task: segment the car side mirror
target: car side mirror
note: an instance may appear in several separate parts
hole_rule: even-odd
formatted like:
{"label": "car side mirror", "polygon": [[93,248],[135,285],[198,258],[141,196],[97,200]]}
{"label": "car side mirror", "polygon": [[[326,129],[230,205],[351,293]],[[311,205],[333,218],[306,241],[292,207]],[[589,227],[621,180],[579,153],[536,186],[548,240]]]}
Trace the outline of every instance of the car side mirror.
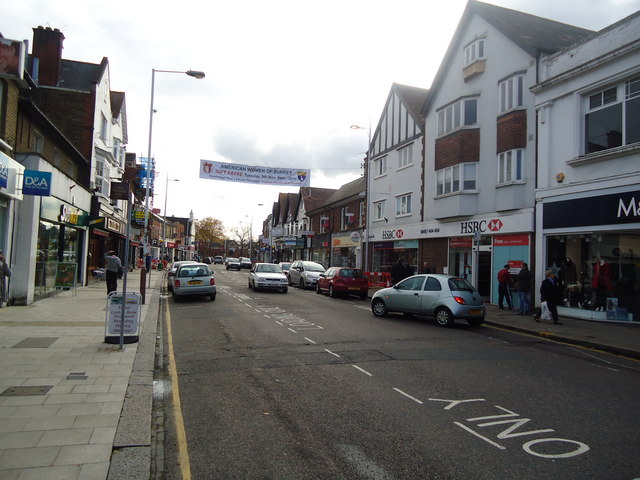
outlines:
{"label": "car side mirror", "polygon": [[171,277],[175,276],[175,272],[169,272],[168,275],[169,276]]}
{"label": "car side mirror", "polygon": [[321,277],[326,278],[326,275],[323,273],[322,273],[318,276]]}

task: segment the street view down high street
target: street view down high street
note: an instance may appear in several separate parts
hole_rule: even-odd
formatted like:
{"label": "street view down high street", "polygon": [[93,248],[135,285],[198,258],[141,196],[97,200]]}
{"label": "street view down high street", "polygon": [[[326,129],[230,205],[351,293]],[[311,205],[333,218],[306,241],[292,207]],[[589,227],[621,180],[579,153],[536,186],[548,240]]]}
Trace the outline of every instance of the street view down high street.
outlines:
{"label": "street view down high street", "polygon": [[0,480],[496,480],[640,480],[640,186],[640,0],[524,0],[268,1],[116,2],[21,0],[4,9],[0,21]]}

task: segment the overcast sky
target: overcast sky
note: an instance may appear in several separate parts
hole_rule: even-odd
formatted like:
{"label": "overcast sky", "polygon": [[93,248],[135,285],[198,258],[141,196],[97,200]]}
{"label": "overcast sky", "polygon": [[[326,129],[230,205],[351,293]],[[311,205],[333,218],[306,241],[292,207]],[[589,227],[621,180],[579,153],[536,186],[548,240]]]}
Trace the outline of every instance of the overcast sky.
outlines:
{"label": "overcast sky", "polygon": [[[279,167],[311,168],[311,186],[335,189],[363,174],[360,165],[367,148],[367,130],[350,130],[352,124],[375,128],[392,82],[429,88],[465,7],[466,0],[431,1],[425,0],[310,0],[171,1],[20,0],[3,9],[0,30],[6,38],[32,40],[32,28],[40,25],[60,29],[65,36],[63,58],[98,64],[105,55],[109,60],[112,90],[125,92],[128,122],[128,151],[147,156],[151,81],[151,70],[203,70],[207,78],[200,80],[173,73],[156,73],[152,152],[159,172],[154,207],[164,209],[166,178],[180,180],[168,182],[168,215],[187,216],[192,208],[196,218],[216,217],[229,229],[253,218],[255,237],[280,190],[294,192],[295,188],[235,184],[198,178],[200,159]],[[640,9],[640,0],[496,0],[490,3],[594,30],[600,30]]]}

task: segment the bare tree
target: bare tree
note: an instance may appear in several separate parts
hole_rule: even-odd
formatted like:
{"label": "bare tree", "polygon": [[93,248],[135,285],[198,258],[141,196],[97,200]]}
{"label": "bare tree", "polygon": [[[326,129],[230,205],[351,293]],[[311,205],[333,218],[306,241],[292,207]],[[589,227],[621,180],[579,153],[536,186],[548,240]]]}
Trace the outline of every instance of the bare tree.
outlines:
{"label": "bare tree", "polygon": [[250,226],[245,224],[241,224],[240,227],[235,227],[230,230],[231,234],[231,239],[235,241],[239,246],[239,251],[240,253],[236,256],[250,256],[245,252],[248,252],[249,239],[251,233]]}

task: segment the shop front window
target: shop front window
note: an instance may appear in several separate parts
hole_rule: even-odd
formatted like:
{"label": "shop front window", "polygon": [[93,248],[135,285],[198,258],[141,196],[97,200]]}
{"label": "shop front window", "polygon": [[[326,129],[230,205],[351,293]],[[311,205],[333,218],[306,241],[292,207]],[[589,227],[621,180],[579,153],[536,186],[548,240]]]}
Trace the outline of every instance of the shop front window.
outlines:
{"label": "shop front window", "polygon": [[44,295],[54,290],[57,266],[60,262],[71,263],[78,263],[80,244],[78,230],[73,228],[44,221],[40,221],[38,234],[36,259],[35,292],[36,295]]}
{"label": "shop front window", "polygon": [[640,299],[634,292],[640,291],[640,235],[629,233],[612,234],[600,233],[586,233],[588,234],[552,236],[547,237],[547,251],[546,268],[555,271],[562,286],[564,295],[564,306],[570,308],[598,312],[597,318],[620,321],[640,321]]}

